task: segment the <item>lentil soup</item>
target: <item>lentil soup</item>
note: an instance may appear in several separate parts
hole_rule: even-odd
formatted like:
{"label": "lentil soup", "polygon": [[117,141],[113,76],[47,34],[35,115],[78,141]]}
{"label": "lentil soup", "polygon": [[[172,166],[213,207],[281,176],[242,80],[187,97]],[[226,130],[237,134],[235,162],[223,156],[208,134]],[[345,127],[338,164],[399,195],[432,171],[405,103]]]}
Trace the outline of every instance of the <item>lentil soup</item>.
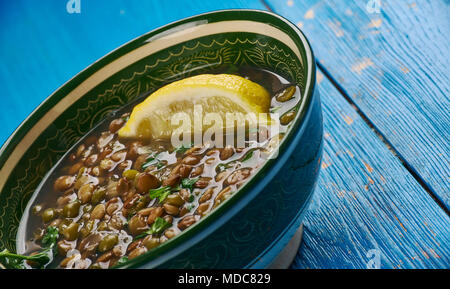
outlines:
{"label": "lentil soup", "polygon": [[[263,86],[271,95],[270,113],[278,113],[281,126],[279,134],[257,137],[255,141],[246,141],[244,147],[228,146],[219,148],[209,143],[198,145],[174,147],[167,141],[123,140],[118,137],[118,132],[128,121],[134,102],[120,109],[93,129],[69,151],[43,180],[23,217],[17,240],[19,252],[29,256],[41,254],[43,249],[50,248],[46,259],[30,258],[19,264],[25,268],[43,267],[54,268],[108,268],[122,264],[157,247],[187,230],[194,225],[229,198],[255,174],[273,152],[273,141],[281,139],[288,129],[291,122],[295,117],[300,96],[300,89],[274,73],[264,70],[247,67],[227,67],[211,73],[230,73],[242,76]],[[12,265],[13,261],[0,258],[0,263]],[[247,133],[263,134],[259,131]],[[142,101],[147,94],[137,100]]]}

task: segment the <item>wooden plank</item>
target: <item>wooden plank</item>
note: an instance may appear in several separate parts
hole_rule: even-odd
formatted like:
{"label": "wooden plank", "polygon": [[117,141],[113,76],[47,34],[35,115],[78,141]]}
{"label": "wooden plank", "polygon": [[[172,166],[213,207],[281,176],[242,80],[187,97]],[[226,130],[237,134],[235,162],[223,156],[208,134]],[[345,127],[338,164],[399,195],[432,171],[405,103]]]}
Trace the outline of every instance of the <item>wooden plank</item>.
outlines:
{"label": "wooden plank", "polygon": [[304,222],[305,229],[301,247],[292,268],[368,268],[376,267],[376,256],[379,256],[379,268],[449,268],[450,221],[446,214],[408,172],[397,159],[330,82],[319,72],[318,80],[323,105],[324,121],[324,153],[321,173],[317,189]]}
{"label": "wooden plank", "polygon": [[19,0],[17,1],[1,1],[0,8],[0,58],[2,62],[0,69],[0,82],[2,86],[2,105],[9,110],[0,114],[0,122],[2,126],[0,133],[0,146],[4,142],[18,125],[49,95],[57,88],[87,66],[117,47],[149,31],[167,23],[197,14],[214,10],[243,7],[265,9],[259,1],[216,1],[212,0],[200,1],[161,1],[119,0],[99,1],[81,0],[81,14],[69,14],[66,10],[66,1],[49,1]]}
{"label": "wooden plank", "polygon": [[297,1],[285,1],[267,0],[268,5],[274,11],[288,18],[302,28],[312,43],[317,59],[363,113],[368,118],[412,169],[417,172],[434,194],[448,207],[450,203],[450,186],[449,141],[450,137],[449,102],[450,91],[449,70],[449,1],[438,0],[381,1],[380,13],[371,13],[365,8],[368,1],[325,1],[319,0]]}

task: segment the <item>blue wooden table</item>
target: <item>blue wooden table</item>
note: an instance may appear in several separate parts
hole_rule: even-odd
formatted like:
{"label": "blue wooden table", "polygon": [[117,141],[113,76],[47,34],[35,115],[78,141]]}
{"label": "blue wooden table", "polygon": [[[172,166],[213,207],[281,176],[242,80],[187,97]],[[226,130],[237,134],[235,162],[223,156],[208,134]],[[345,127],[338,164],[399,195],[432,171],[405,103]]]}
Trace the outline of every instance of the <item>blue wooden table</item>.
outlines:
{"label": "blue wooden table", "polygon": [[0,79],[2,104],[0,142],[4,142],[19,124],[53,91],[78,72],[111,50],[141,34],[166,23],[199,13],[226,8],[250,8],[270,10],[287,18],[302,29],[311,42],[318,62],[318,81],[323,104],[325,148],[321,173],[317,190],[306,218],[303,242],[292,267],[297,268],[450,268],[449,180],[450,176],[449,141],[450,137],[449,106],[450,85],[449,2],[445,0],[368,0],[348,1],[302,0],[162,1],[114,0],[80,0],[80,11],[66,9],[67,0],[49,1],[17,0],[0,2]]}

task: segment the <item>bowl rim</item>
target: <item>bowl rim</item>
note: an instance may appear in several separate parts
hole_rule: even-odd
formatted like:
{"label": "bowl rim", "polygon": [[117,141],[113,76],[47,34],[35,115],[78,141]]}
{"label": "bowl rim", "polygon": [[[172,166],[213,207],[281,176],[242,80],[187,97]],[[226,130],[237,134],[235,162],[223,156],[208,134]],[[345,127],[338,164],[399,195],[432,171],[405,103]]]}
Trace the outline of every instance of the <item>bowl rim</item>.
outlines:
{"label": "bowl rim", "polygon": [[[208,16],[220,17],[220,15],[247,13],[264,17],[272,17],[272,20],[278,19],[283,25],[287,25],[290,31],[284,31],[290,38],[297,37],[297,40],[292,39],[296,45],[300,44],[306,53],[305,64],[307,68],[305,90],[302,94],[299,108],[293,124],[279,146],[279,155],[277,159],[270,159],[265,162],[254,176],[228,199],[199,222],[192,226],[174,238],[167,241],[160,246],[118,267],[123,268],[145,266],[157,266],[165,262],[173,256],[181,253],[211,234],[249,203],[273,178],[275,174],[292,153],[292,146],[294,138],[298,140],[302,134],[307,121],[315,88],[316,70],[314,55],[308,40],[300,29],[284,17],[269,11],[256,9],[224,9],[198,14],[178,20],[156,28],[129,41],[108,53],[85,68],[63,84],[45,99],[16,129],[0,148],[0,170],[2,169],[10,152],[14,150],[19,141],[36,122],[43,117],[48,110],[56,103],[63,99],[71,90],[86,79],[93,73],[127,52],[135,49],[141,45],[142,41],[163,32],[186,23],[204,19],[208,20]],[[263,175],[265,171],[268,176],[256,183],[256,175]],[[260,21],[246,17],[242,19],[260,22]],[[286,149],[289,145],[291,149],[289,154]]]}

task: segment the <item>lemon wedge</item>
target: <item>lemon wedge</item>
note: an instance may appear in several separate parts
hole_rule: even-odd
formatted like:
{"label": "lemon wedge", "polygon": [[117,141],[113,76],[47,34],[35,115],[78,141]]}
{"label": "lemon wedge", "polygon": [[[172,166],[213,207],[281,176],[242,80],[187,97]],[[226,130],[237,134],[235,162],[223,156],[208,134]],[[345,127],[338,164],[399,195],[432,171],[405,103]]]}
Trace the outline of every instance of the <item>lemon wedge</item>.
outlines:
{"label": "lemon wedge", "polygon": [[[203,74],[176,81],[159,89],[146,98],[143,102],[135,106],[128,121],[118,132],[120,138],[149,139],[168,139],[177,127],[171,119],[178,113],[183,113],[193,119],[199,116],[195,108],[200,106],[202,117],[210,112],[220,115],[223,120],[223,127],[225,127],[225,118],[227,113],[258,114],[269,112],[271,98],[267,90],[258,84],[239,76],[227,74]],[[193,132],[195,124],[187,128]]]}

